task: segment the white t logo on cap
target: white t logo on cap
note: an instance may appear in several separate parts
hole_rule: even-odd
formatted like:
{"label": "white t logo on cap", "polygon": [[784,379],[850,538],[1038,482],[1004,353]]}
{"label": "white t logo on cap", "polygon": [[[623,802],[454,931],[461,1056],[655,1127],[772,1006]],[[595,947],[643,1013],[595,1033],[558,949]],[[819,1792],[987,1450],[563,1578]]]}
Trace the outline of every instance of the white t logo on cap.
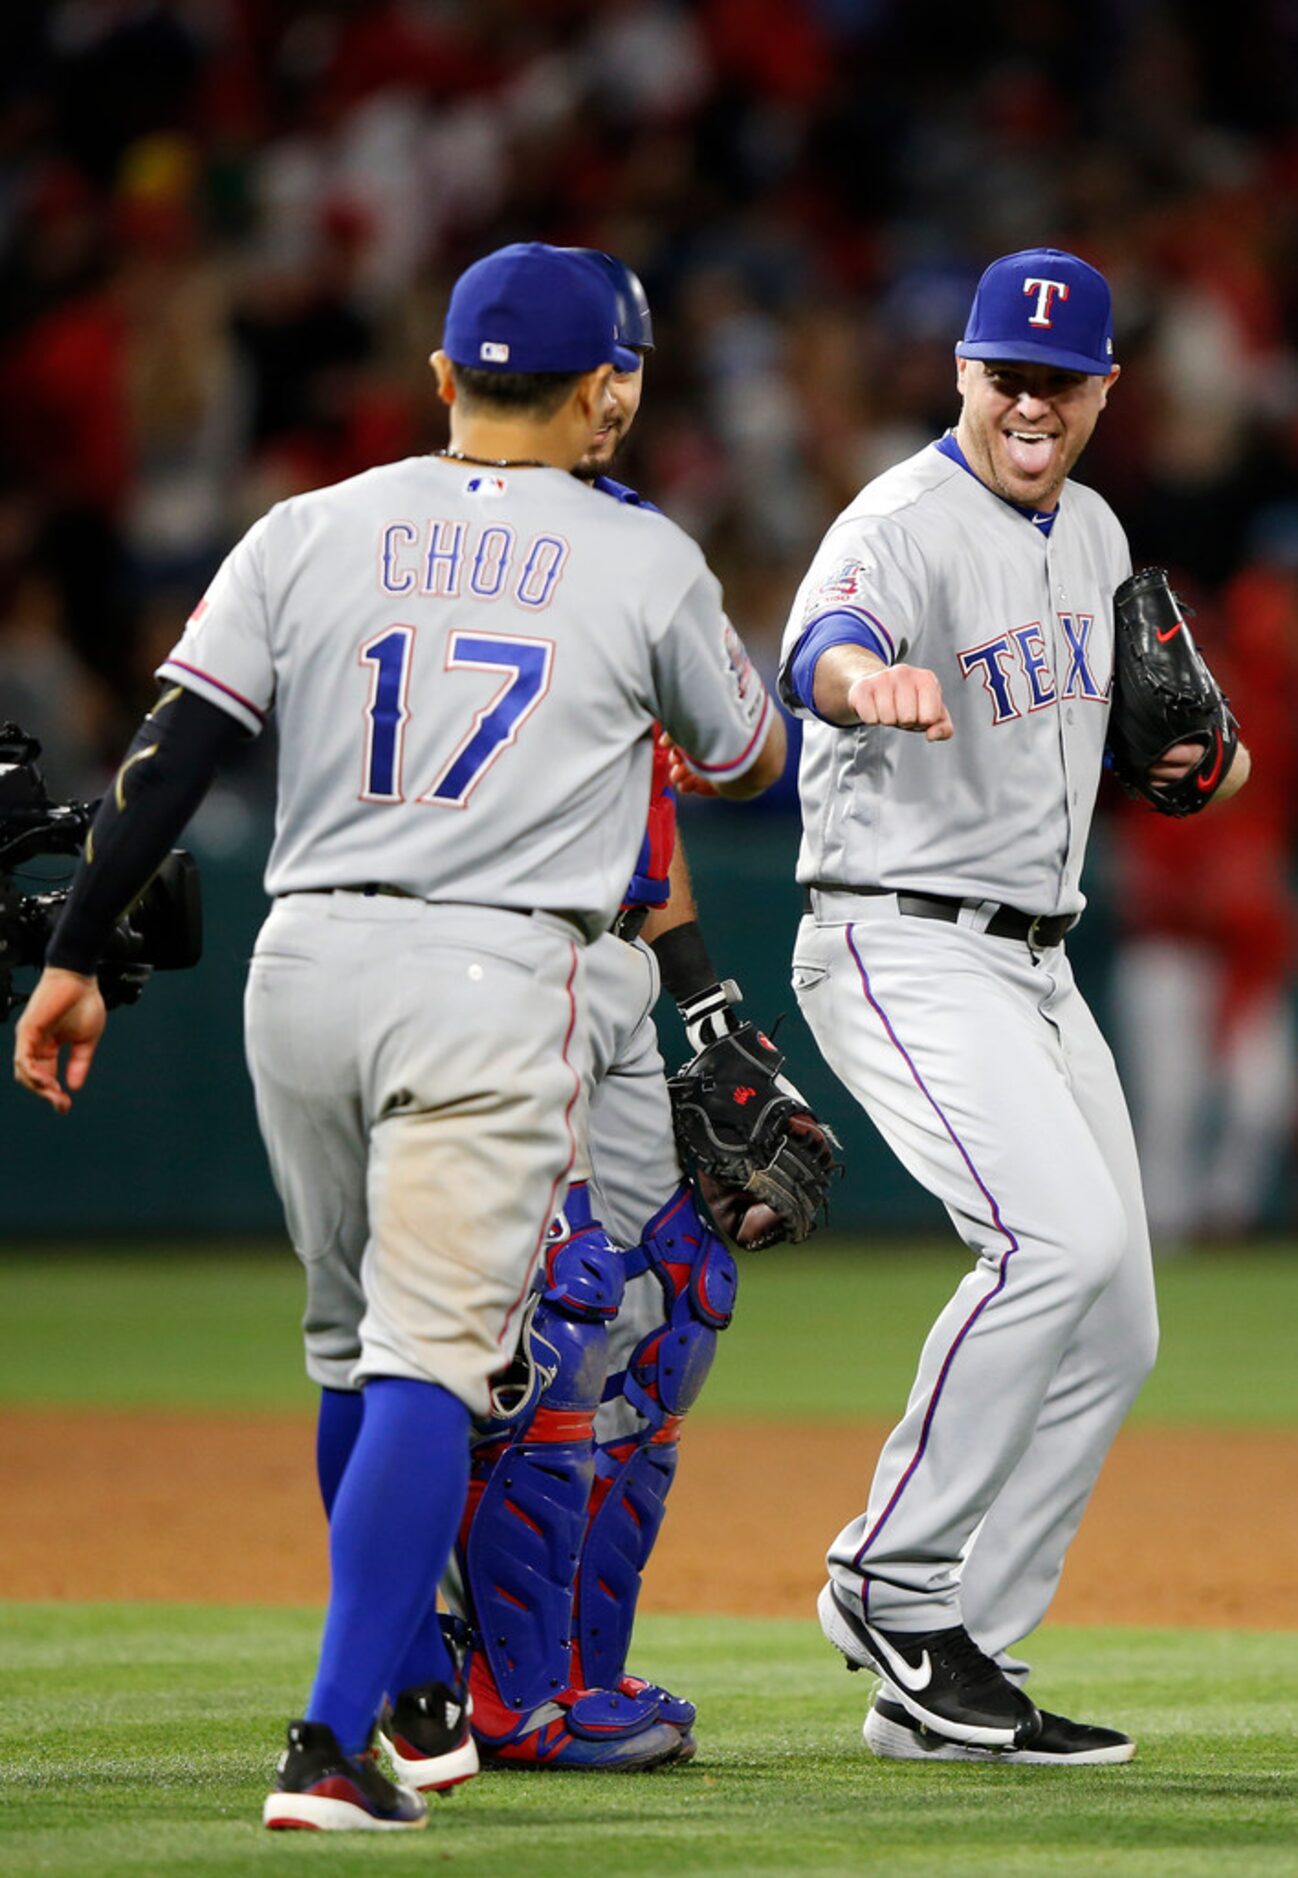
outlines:
{"label": "white t logo on cap", "polygon": [[480,358],[484,361],[496,363],[504,363],[508,361],[510,356],[510,348],[508,344],[503,342],[482,342],[480,346]]}
{"label": "white t logo on cap", "polygon": [[1035,311],[1029,318],[1029,326],[1050,328],[1052,324],[1051,307],[1056,293],[1061,300],[1067,300],[1070,292],[1069,285],[1065,282],[1029,277],[1024,280],[1023,291],[1026,296],[1036,290],[1037,298]]}

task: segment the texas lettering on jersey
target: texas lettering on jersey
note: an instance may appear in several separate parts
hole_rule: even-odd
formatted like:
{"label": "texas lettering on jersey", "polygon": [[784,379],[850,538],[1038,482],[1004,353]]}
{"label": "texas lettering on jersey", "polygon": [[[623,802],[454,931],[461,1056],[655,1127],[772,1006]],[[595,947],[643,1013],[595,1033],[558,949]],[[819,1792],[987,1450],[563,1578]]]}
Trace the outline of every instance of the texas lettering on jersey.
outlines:
{"label": "texas lettering on jersey", "polygon": [[991,702],[994,727],[1064,701],[1081,700],[1107,703],[1113,675],[1107,673],[1101,686],[1092,668],[1091,639],[1095,616],[1061,612],[1056,615],[1069,663],[1062,686],[1058,691],[1040,620],[1009,630],[956,654],[963,678],[980,677]]}

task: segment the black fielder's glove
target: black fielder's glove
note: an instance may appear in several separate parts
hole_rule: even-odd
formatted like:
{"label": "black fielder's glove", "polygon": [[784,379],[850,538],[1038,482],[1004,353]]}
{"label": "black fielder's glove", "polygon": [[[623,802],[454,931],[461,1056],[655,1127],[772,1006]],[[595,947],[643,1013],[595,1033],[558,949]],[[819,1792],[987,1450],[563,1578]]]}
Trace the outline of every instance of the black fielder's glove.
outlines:
{"label": "black fielder's glove", "polygon": [[749,1022],[709,1042],[668,1082],[677,1146],[719,1228],[743,1247],[757,1249],[787,1240],[798,1244],[810,1235],[826,1205],[829,1182],[839,1169],[837,1137],[816,1118],[797,1089],[780,1074],[784,1059],[771,1041]]}
{"label": "black fielder's glove", "polygon": [[[1238,743],[1238,726],[1227,701],[1193,641],[1178,600],[1162,568],[1147,568],[1126,579],[1115,592],[1115,668],[1108,738],[1114,770],[1125,788],[1163,814],[1180,817],[1196,813],[1210,801],[1229,769]],[[1165,787],[1151,784],[1149,770],[1175,743],[1199,742],[1203,756],[1183,777]]]}

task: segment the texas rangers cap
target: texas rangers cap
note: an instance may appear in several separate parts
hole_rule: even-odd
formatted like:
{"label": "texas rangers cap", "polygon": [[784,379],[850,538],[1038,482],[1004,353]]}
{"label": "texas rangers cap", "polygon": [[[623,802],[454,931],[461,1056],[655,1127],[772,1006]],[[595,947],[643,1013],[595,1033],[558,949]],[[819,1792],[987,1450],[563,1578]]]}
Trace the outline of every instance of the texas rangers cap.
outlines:
{"label": "texas rangers cap", "polygon": [[975,293],[963,339],[955,346],[956,356],[975,359],[1042,363],[1082,373],[1106,376],[1114,367],[1111,293],[1105,277],[1076,255],[1050,247],[1018,252],[995,260],[984,272]]}
{"label": "texas rangers cap", "polygon": [[617,305],[612,282],[587,258],[541,243],[517,243],[501,248],[474,263],[458,278],[450,296],[442,347],[454,362],[472,369],[513,373],[581,373],[611,362],[618,371],[634,371],[639,363],[637,355],[616,343]]}

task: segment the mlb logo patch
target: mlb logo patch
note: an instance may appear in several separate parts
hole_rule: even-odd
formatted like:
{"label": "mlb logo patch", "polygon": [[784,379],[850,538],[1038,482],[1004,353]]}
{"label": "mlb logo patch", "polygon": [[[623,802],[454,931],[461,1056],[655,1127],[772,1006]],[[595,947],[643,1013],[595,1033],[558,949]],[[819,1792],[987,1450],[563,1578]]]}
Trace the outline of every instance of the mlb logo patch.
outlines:
{"label": "mlb logo patch", "polygon": [[466,480],[464,487],[464,494],[493,499],[501,497],[506,493],[507,485],[505,478],[495,475],[487,475],[475,474]]}
{"label": "mlb logo patch", "polygon": [[483,362],[501,364],[508,362],[510,355],[510,347],[508,343],[487,341],[480,344],[480,358]]}

